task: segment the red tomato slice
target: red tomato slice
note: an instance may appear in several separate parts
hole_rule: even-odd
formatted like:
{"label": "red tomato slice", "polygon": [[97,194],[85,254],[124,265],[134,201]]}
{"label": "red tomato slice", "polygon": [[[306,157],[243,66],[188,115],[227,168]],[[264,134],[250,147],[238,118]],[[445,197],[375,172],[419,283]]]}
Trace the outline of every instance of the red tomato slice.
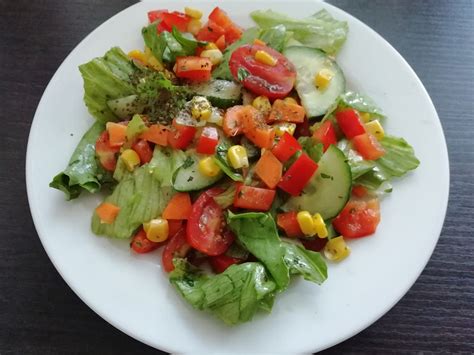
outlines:
{"label": "red tomato slice", "polygon": [[205,254],[213,256],[223,254],[235,239],[234,235],[224,227],[224,218],[222,208],[214,201],[213,197],[223,192],[221,188],[212,188],[201,194],[193,205],[192,211],[188,221],[186,233],[186,240],[192,247]]}
{"label": "red tomato slice", "polygon": [[247,186],[240,184],[237,188],[233,205],[236,207],[259,211],[267,211],[271,208],[276,192],[275,190]]}
{"label": "red tomato slice", "polygon": [[[229,64],[231,72],[234,78],[239,81],[239,69],[249,74],[241,81],[244,87],[257,94],[266,96],[271,99],[283,98],[291,91],[295,83],[296,73],[293,64],[284,56],[275,50],[266,46],[258,45],[243,45],[235,50],[231,56]],[[277,60],[277,64],[274,66],[263,64],[255,60],[255,53],[260,50],[264,51]]]}
{"label": "red tomato slice", "polygon": [[352,140],[353,146],[362,157],[367,160],[377,160],[385,154],[385,150],[376,138],[372,134],[367,133],[356,136]]}
{"label": "red tomato slice", "polygon": [[338,124],[345,136],[349,139],[366,132],[365,128],[362,123],[357,113],[354,109],[348,109],[340,110],[335,113],[336,119]]}
{"label": "red tomato slice", "polygon": [[169,12],[163,13],[161,16],[163,17],[163,21],[167,26],[168,27],[172,29],[174,25],[178,30],[182,32],[186,32],[188,23],[191,21],[191,18],[185,14],[180,12],[175,11],[170,13]]}
{"label": "red tomato slice", "polygon": [[284,163],[289,159],[297,152],[301,150],[302,148],[298,141],[292,136],[287,132],[285,132],[278,143],[273,147],[272,152],[280,161]]}
{"label": "red tomato slice", "polygon": [[175,75],[179,78],[187,79],[195,81],[208,81],[211,77],[212,63],[209,58],[203,58],[195,56],[188,56],[186,57],[178,57],[176,60]]}
{"label": "red tomato slice", "polygon": [[243,33],[243,29],[238,26],[234,24],[231,25],[231,26],[226,29],[225,37],[226,43],[226,45],[229,45],[240,39]]}
{"label": "red tomato slice", "polygon": [[189,251],[191,247],[187,244],[186,239],[186,235],[185,228],[182,228],[171,237],[165,247],[163,251],[162,258],[162,264],[166,272],[170,272],[174,270],[173,258],[178,257],[185,257]]}
{"label": "red tomato slice", "polygon": [[153,154],[153,152],[149,144],[146,140],[141,139],[132,145],[132,149],[137,153],[140,158],[141,165],[150,162],[152,158]]}
{"label": "red tomato slice", "polygon": [[299,195],[311,178],[316,171],[318,166],[306,153],[302,153],[300,157],[295,161],[285,173],[277,187],[294,196]]}
{"label": "red tomato slice", "polygon": [[95,147],[96,154],[103,168],[108,171],[114,171],[117,163],[116,153],[120,150],[120,146],[115,147],[111,147],[110,145],[108,132],[105,130],[99,137],[96,142]]}
{"label": "red tomato slice", "polygon": [[352,188],[352,195],[359,198],[365,197],[367,194],[367,190],[364,186],[360,185],[354,185]]}
{"label": "red tomato slice", "polygon": [[196,151],[201,154],[214,154],[216,146],[217,146],[219,137],[217,129],[214,127],[204,127],[201,135],[198,141]]}
{"label": "red tomato slice", "polygon": [[156,10],[150,11],[147,13],[148,17],[150,23],[154,22],[158,20],[162,21],[163,19],[163,15],[166,13],[168,13],[168,10],[164,9],[160,10]]}
{"label": "red tomato slice", "polygon": [[314,131],[313,136],[313,137],[318,143],[322,143],[323,145],[323,150],[326,151],[331,144],[337,144],[337,139],[336,135],[335,130],[330,120],[326,121]]}
{"label": "red tomato slice", "polygon": [[172,125],[172,130],[168,134],[168,143],[172,148],[177,149],[185,149],[192,141],[196,132],[196,128],[191,126],[187,126],[178,124],[174,119]]}
{"label": "red tomato slice", "polygon": [[350,238],[357,238],[366,236],[374,233],[380,221],[380,208],[378,199],[375,198],[367,201],[363,200],[350,200],[339,215],[332,222],[335,229],[345,237]]}
{"label": "red tomato slice", "polygon": [[151,241],[146,237],[146,235],[145,231],[141,228],[135,235],[132,240],[130,244],[130,246],[136,253],[140,253],[141,254],[150,252],[158,248],[166,243],[167,242],[159,242],[159,243]]}
{"label": "red tomato slice", "polygon": [[221,255],[209,257],[209,262],[211,266],[215,273],[221,273],[225,271],[226,269],[232,265],[240,263],[242,260],[228,256],[223,254],[224,255]]}
{"label": "red tomato slice", "polygon": [[297,220],[297,212],[291,211],[292,212],[281,213],[277,215],[277,224],[280,228],[284,230],[285,234],[289,237],[303,237],[304,235],[302,231]]}
{"label": "red tomato slice", "polygon": [[306,249],[314,251],[319,252],[324,248],[328,240],[328,238],[324,238],[314,237],[316,238],[307,239],[305,238],[301,239],[302,244],[303,244]]}

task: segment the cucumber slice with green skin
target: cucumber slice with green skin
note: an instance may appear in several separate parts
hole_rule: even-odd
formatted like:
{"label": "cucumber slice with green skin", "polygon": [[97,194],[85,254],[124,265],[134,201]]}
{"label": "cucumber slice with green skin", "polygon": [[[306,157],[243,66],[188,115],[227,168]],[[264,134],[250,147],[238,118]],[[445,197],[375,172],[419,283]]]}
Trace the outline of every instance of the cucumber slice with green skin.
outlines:
{"label": "cucumber slice with green skin", "polygon": [[114,99],[107,101],[107,105],[110,109],[117,117],[121,119],[125,119],[129,118],[135,114],[143,112],[145,105],[142,103],[137,95],[130,95],[122,98]]}
{"label": "cucumber slice with green skin", "polygon": [[194,84],[189,87],[191,93],[195,95],[204,96],[209,100],[212,105],[221,108],[227,108],[241,103],[241,85],[231,81],[217,79],[212,81],[196,84]]}
{"label": "cucumber slice with green skin", "polygon": [[210,177],[204,175],[200,173],[198,166],[199,162],[199,158],[195,155],[190,155],[185,161],[183,165],[174,172],[172,181],[174,189],[181,192],[193,191],[200,190],[214,184],[223,177],[222,172],[216,176]]}
{"label": "cucumber slice with green skin", "polygon": [[286,211],[308,211],[312,214],[319,213],[326,220],[336,217],[345,206],[350,197],[352,185],[352,177],[350,167],[346,161],[347,159],[343,152],[333,145],[331,145],[322,157],[318,163],[318,169],[300,196],[290,198],[282,208]]}
{"label": "cucumber slice with green skin", "polygon": [[[345,92],[345,78],[341,69],[334,60],[329,57],[322,51],[317,49],[301,46],[293,46],[285,49],[283,53],[295,66],[297,74],[295,87],[302,104],[309,118],[324,115],[342,93]],[[314,83],[314,79],[317,73],[323,69],[329,69],[334,75],[327,87],[323,90],[317,89]]]}

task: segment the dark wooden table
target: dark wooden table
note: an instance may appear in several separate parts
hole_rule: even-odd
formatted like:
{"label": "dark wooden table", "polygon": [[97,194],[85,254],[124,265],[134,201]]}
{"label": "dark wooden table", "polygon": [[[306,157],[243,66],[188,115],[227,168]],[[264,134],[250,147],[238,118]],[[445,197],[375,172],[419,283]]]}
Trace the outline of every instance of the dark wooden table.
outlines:
{"label": "dark wooden table", "polygon": [[[51,1],[0,0],[0,120],[2,136],[0,149],[0,354],[144,354],[157,352],[122,333],[97,316],[68,287],[56,271],[42,248],[30,216],[26,193],[24,169],[27,138],[34,112],[46,85],[61,62],[83,37],[109,17],[132,4],[134,0],[87,0]],[[325,352],[330,353],[384,353],[457,352],[474,353],[474,185],[473,181],[474,167],[474,29],[472,1],[364,1],[334,0],[330,2],[359,18],[384,36],[410,63],[424,83],[436,106],[447,137],[451,167],[451,191],[448,212],[440,241],[429,263],[420,278],[408,293],[387,315],[359,335]]]}

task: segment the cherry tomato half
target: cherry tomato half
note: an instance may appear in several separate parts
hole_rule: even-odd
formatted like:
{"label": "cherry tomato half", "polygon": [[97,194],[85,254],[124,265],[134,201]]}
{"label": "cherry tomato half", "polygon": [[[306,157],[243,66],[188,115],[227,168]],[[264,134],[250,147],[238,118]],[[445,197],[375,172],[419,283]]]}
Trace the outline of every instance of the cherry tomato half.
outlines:
{"label": "cherry tomato half", "polygon": [[174,270],[173,257],[184,257],[188,253],[191,248],[186,241],[186,233],[185,228],[182,228],[170,238],[163,251],[162,258],[162,263],[163,267],[166,272],[170,272]]}
{"label": "cherry tomato half", "polygon": [[[242,83],[244,87],[257,94],[266,96],[271,99],[283,98],[291,91],[295,83],[296,73],[293,64],[285,57],[274,49],[261,45],[243,45],[235,50],[232,54],[229,64],[231,72],[234,78]],[[261,63],[254,58],[257,51],[264,51],[277,60],[277,64],[273,66]]]}
{"label": "cherry tomato half", "polygon": [[218,195],[224,191],[219,188],[212,188],[201,194],[193,205],[192,211],[188,221],[186,233],[186,240],[192,247],[205,254],[213,256],[223,254],[228,248],[235,238],[233,234],[225,228],[222,208],[214,201],[213,197]]}

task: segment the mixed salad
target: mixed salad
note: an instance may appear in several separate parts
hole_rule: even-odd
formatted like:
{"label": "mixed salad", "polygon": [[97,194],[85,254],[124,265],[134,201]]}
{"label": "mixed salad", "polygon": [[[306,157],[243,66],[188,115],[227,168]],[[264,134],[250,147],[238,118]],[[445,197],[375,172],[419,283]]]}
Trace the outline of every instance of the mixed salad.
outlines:
{"label": "mixed salad", "polygon": [[227,323],[234,324],[251,320],[258,310],[270,311],[276,295],[288,288],[291,278],[299,276],[321,285],[327,278],[326,260],[339,262],[351,254],[346,240],[373,235],[380,220],[379,198],[392,191],[391,180],[416,168],[419,163],[411,147],[404,139],[386,135],[383,126],[385,115],[366,95],[347,90],[344,74],[334,59],[349,33],[347,23],[334,19],[325,9],[303,19],[295,19],[271,10],[251,12],[255,27],[244,30],[217,6],[204,21],[201,10],[186,7],[184,12],[162,10],[150,11],[142,31],[144,50],[133,50],[127,54],[117,47],[79,67],[84,83],[84,101],[95,122],[82,138],[64,171],[55,176],[50,186],[64,192],[69,201],[84,192],[106,194],[104,201],[93,211],[91,228],[95,234],[115,238],[131,239],[132,253],[148,253],[162,248],[162,265],[171,282],[184,299],[197,309],[210,311]]}

